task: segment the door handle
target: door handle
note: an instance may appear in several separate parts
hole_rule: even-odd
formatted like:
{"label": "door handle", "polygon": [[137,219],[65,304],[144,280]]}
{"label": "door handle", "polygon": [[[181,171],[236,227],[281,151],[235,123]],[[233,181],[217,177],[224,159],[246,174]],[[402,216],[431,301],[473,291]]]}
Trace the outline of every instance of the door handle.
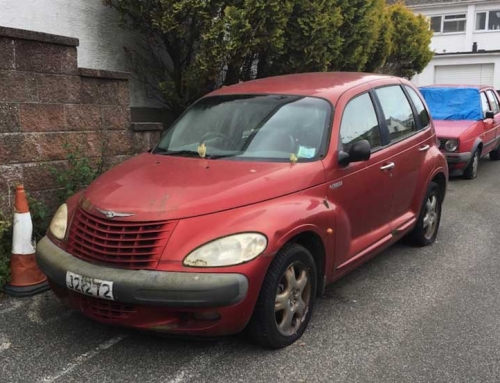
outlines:
{"label": "door handle", "polygon": [[421,152],[424,152],[430,149],[430,145],[425,145],[419,148],[420,153]]}
{"label": "door handle", "polygon": [[386,170],[393,169],[395,166],[396,165],[392,162],[388,163],[387,164],[380,167],[381,170]]}

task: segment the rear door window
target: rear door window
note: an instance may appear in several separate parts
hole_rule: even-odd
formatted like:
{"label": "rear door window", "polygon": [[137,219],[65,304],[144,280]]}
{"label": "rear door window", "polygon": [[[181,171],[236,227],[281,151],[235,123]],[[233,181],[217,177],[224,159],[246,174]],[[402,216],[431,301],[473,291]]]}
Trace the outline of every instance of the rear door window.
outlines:
{"label": "rear door window", "polygon": [[487,90],[486,93],[491,105],[492,111],[496,114],[500,112],[500,109],[499,102],[495,94],[492,90]]}
{"label": "rear door window", "polygon": [[415,91],[415,90],[408,86],[405,86],[406,89],[415,107],[420,123],[421,128],[424,128],[428,126],[430,122],[430,118],[428,112],[423,103],[421,99]]}
{"label": "rear door window", "polygon": [[346,106],[343,113],[340,130],[341,142],[341,150],[348,152],[352,144],[358,141],[366,139],[371,144],[372,151],[381,147],[381,138],[379,124],[373,103],[369,94],[365,93],[350,100]]}
{"label": "rear door window", "polygon": [[399,141],[414,134],[417,130],[412,109],[409,102],[400,86],[386,86],[375,90],[381,106],[389,133],[390,141],[391,143]]}

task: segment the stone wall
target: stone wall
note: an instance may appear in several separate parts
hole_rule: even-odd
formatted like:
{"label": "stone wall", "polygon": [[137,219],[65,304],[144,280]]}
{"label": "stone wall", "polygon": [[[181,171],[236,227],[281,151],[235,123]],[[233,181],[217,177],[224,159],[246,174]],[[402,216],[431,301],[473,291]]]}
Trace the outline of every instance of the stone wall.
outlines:
{"label": "stone wall", "polygon": [[68,144],[91,159],[97,160],[103,156],[108,167],[118,163],[136,153],[147,150],[158,140],[162,126],[158,124],[130,124],[129,76],[124,73],[77,68],[77,39],[22,30],[0,27],[0,202],[5,210],[9,187],[22,181],[30,194],[51,204],[56,184],[49,169],[65,166],[68,153]]}

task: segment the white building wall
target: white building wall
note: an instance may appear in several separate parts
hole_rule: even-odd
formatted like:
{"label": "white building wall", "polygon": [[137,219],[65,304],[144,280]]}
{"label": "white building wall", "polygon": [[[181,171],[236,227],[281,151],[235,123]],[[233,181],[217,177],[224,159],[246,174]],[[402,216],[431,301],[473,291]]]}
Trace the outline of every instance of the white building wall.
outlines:
{"label": "white building wall", "polygon": [[[447,4],[435,5],[431,4],[418,6],[413,7],[413,12],[425,15],[429,17],[464,13],[467,15],[466,28],[465,32],[451,33],[435,33],[431,42],[431,49],[438,54],[460,52],[472,52],[473,43],[477,43],[477,50],[500,50],[500,31],[475,31],[475,23],[476,13],[480,11],[493,10],[500,9],[500,1],[494,0],[484,1],[486,0],[480,0],[476,1],[471,1],[466,4]],[[500,89],[500,54],[495,53],[475,54],[471,54],[448,55],[442,56],[436,55],[422,73],[416,76],[411,80],[419,86],[431,85],[434,84],[436,66],[445,65],[494,64],[494,85],[496,89]]]}
{"label": "white building wall", "polygon": [[[0,0],[0,26],[23,29],[78,38],[80,42],[78,49],[78,63],[80,67],[119,71],[128,71],[126,58],[123,47],[132,43],[136,37],[133,33],[121,29],[119,25],[119,16],[116,11],[103,5],[102,0]],[[131,80],[131,105],[135,107],[148,106],[154,106],[154,102],[147,98],[141,86],[135,82]]]}
{"label": "white building wall", "polygon": [[500,53],[486,56],[484,55],[470,55],[436,56],[424,70],[423,72],[413,78],[412,80],[416,85],[420,86],[433,85],[435,78],[435,66],[458,65],[485,64],[494,64],[494,82],[493,86],[498,90],[500,90]]}

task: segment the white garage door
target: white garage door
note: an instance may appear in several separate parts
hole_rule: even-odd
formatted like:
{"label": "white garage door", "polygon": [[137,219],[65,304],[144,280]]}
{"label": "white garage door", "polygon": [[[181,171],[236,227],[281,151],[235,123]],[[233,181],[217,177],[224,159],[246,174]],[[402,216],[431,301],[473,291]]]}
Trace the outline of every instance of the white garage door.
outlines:
{"label": "white garage door", "polygon": [[437,66],[435,68],[435,84],[454,84],[477,85],[494,85],[494,64],[472,64],[470,65],[459,65]]}

